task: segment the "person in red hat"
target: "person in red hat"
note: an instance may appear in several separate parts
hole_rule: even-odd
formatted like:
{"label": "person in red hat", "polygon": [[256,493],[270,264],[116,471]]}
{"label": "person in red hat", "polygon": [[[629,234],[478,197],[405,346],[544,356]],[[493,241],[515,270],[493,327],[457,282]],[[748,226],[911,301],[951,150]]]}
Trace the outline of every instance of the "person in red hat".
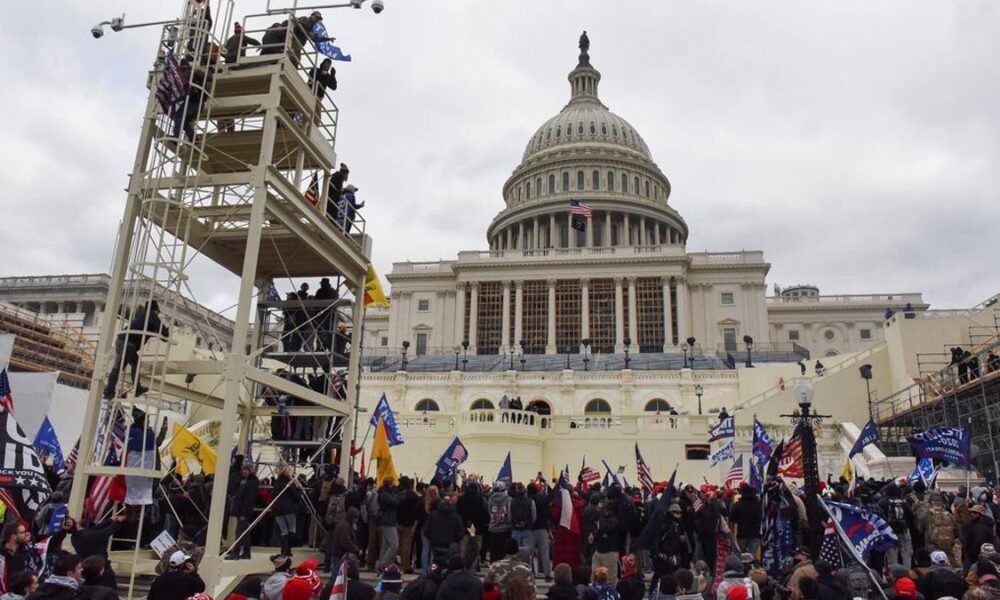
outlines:
{"label": "person in red hat", "polygon": [[314,559],[308,559],[302,563],[296,568],[294,576],[289,579],[286,583],[282,595],[282,600],[309,600],[320,591],[322,586],[320,578],[316,570],[319,564],[318,560]]}
{"label": "person in red hat", "polygon": [[234,22],[234,34],[225,41],[225,52],[224,59],[227,64],[232,64],[237,62],[239,58],[244,57],[249,46],[261,46],[260,41],[244,34],[240,22]]}

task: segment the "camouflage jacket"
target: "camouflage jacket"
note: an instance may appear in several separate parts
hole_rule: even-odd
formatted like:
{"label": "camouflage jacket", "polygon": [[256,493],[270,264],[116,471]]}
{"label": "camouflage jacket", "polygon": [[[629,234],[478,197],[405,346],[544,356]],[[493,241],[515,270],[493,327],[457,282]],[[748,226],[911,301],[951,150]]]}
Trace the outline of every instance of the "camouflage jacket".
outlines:
{"label": "camouflage jacket", "polygon": [[506,587],[506,583],[507,578],[518,575],[522,576],[534,587],[534,578],[530,567],[524,562],[520,560],[515,556],[508,556],[491,564],[488,570],[487,577],[502,588]]}

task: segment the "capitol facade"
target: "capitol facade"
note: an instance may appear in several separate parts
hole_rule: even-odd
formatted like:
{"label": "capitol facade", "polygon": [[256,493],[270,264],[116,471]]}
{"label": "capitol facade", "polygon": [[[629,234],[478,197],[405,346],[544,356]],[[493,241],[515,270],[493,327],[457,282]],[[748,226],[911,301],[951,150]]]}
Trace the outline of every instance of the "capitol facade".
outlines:
{"label": "capitol facade", "polygon": [[[671,203],[671,185],[636,128],[600,102],[601,77],[583,46],[577,65],[569,74],[570,101],[531,136],[519,163],[501,190],[505,205],[486,228],[487,249],[458,252],[456,260],[395,263],[390,274],[391,308],[366,311],[361,405],[371,408],[384,392],[403,425],[408,445],[396,460],[402,471],[428,479],[428,469],[453,436],[459,435],[470,451],[470,470],[488,473],[511,449],[516,478],[578,462],[584,454],[613,465],[633,463],[635,441],[650,455],[702,459],[710,412],[735,405],[800,373],[798,362],[837,361],[882,343],[886,311],[922,311],[928,307],[919,293],[825,296],[813,285],[792,286],[769,295],[766,279],[770,266],[761,251],[687,252],[689,225]],[[529,415],[498,414],[503,397],[520,397]],[[843,419],[864,422],[867,406],[863,399],[843,409]],[[582,228],[574,228],[571,199],[590,207]],[[828,439],[831,465],[840,458],[836,434]],[[682,466],[693,477],[705,472],[705,461]],[[778,425],[780,409],[760,411]]]}

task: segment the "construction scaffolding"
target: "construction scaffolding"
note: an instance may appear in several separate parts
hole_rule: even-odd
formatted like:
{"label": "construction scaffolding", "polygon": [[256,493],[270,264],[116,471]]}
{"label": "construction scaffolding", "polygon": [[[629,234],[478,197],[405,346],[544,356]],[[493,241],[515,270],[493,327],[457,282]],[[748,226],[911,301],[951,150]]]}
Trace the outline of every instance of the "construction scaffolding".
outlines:
{"label": "construction scaffolding", "polygon": [[[164,418],[186,427],[208,419],[218,421],[215,435],[201,442],[215,446],[219,460],[204,529],[205,553],[199,570],[213,597],[223,595],[247,573],[269,570],[266,554],[242,561],[224,559],[260,521],[260,517],[236,538],[223,542],[231,454],[272,447],[273,463],[310,471],[324,466],[335,445],[341,474],[351,474],[351,428],[361,349],[350,342],[353,333],[361,339],[364,289],[371,245],[362,216],[328,189],[338,164],[334,148],[339,110],[320,88],[320,58],[311,45],[310,19],[293,14],[246,15],[235,40],[238,50],[251,38],[264,41],[258,53],[228,52],[226,42],[234,20],[234,0],[184,0],[182,17],[162,29],[154,68],[148,79],[149,95],[112,264],[111,277],[69,506],[71,516],[103,519],[114,507],[105,505],[102,484],[109,477],[126,476],[129,514],[137,522],[128,556],[115,555],[116,562],[132,564],[128,596],[132,598],[138,565],[149,558],[140,547],[154,532],[142,531],[153,484],[169,474],[171,467],[158,461],[163,436],[152,433]],[[190,282],[212,264],[239,277],[232,339],[222,340],[208,328],[195,332],[217,350],[196,349],[178,358],[178,333],[170,331],[178,303],[195,297]],[[333,293],[325,300],[278,299],[277,285],[294,289],[297,278],[330,278]],[[273,415],[311,423],[308,436],[274,440]],[[275,499],[289,489],[273,490]]]}

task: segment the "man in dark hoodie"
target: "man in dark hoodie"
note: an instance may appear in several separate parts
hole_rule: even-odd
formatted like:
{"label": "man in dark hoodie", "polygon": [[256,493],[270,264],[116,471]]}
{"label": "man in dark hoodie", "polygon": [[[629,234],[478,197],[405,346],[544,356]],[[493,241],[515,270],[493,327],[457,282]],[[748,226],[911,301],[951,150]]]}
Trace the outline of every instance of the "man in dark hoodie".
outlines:
{"label": "man in dark hoodie", "polygon": [[441,497],[436,509],[429,514],[424,523],[422,535],[429,541],[432,559],[438,559],[444,557],[453,544],[459,544],[465,531],[462,519],[458,514],[450,496],[446,494]]}
{"label": "man in dark hoodie", "polygon": [[[490,515],[486,501],[482,494],[482,489],[478,482],[473,482],[466,485],[456,505],[457,511],[462,520],[465,527],[473,525],[475,533],[473,537],[476,544],[482,548],[484,534],[488,529],[490,522]],[[473,569],[478,568],[478,559],[473,565]]]}
{"label": "man in dark hoodie", "polygon": [[454,554],[448,560],[448,573],[438,589],[437,600],[478,600],[482,593],[482,582],[475,574],[470,571],[462,557]]}
{"label": "man in dark hoodie", "polygon": [[390,564],[396,562],[396,558],[399,547],[399,540],[397,528],[398,522],[398,508],[403,498],[403,492],[397,490],[392,479],[387,477],[382,481],[382,486],[378,491],[378,501],[379,511],[376,521],[378,527],[380,552],[376,566],[376,569],[380,571]]}
{"label": "man in dark hoodie", "polygon": [[119,596],[113,588],[103,584],[103,577],[105,569],[108,563],[102,556],[94,555],[86,558],[81,562],[82,572],[82,584],[80,587],[80,597],[86,600],[118,600]]}
{"label": "man in dark hoodie", "polygon": [[744,483],[740,487],[740,500],[734,504],[731,513],[732,522],[735,526],[739,546],[744,551],[755,555],[760,546],[760,529],[762,517],[762,505],[755,489],[751,486]]}
{"label": "man in dark hoodie", "polygon": [[[80,559],[77,555],[69,553],[63,553],[55,559],[52,574],[46,580],[35,592],[27,597],[32,600],[77,600],[81,597],[79,588],[82,571]],[[149,598],[153,598],[151,589]]]}
{"label": "man in dark hoodie", "polygon": [[360,550],[356,543],[356,534],[357,524],[361,513],[355,506],[346,510],[344,518],[339,520],[335,526],[332,535],[328,553],[329,561],[327,570],[334,572],[341,563],[344,556],[349,553],[355,555],[359,554]]}
{"label": "man in dark hoodie", "polygon": [[414,489],[414,482],[409,478],[403,475],[400,479],[400,487],[402,491],[403,497],[398,509],[397,520],[397,529],[399,540],[399,552],[403,573],[409,574],[413,572],[413,556],[415,527],[421,506],[421,500]]}
{"label": "man in dark hoodie", "polygon": [[579,596],[578,591],[573,582],[573,571],[567,563],[561,563],[554,568],[554,582],[547,592],[546,597],[550,600],[578,600]]}
{"label": "man in dark hoodie", "polygon": [[549,538],[549,527],[551,516],[551,494],[545,490],[541,484],[533,483],[528,486],[528,496],[533,500],[536,510],[536,518],[532,526],[532,551],[538,562],[539,570],[544,576],[546,582],[552,581],[552,571]]}
{"label": "man in dark hoodie", "polygon": [[511,497],[508,495],[505,482],[498,481],[493,492],[490,496],[488,505],[490,518],[488,527],[490,548],[490,561],[496,561],[503,558],[506,541],[511,538],[512,527],[511,516]]}
{"label": "man in dark hoodie", "polygon": [[[344,555],[343,561],[347,563],[347,582],[346,597],[352,600],[374,600],[376,593],[373,587],[369,584],[360,580],[360,560],[355,554],[349,553]],[[332,573],[329,581],[323,589],[318,597],[323,599],[330,598],[331,590],[336,578],[336,573]]]}
{"label": "man in dark hoodie", "polygon": [[817,587],[816,600],[839,600],[851,597],[844,582],[833,574],[833,569],[831,564],[825,560],[820,559],[815,562],[815,567],[818,575],[816,579]]}

